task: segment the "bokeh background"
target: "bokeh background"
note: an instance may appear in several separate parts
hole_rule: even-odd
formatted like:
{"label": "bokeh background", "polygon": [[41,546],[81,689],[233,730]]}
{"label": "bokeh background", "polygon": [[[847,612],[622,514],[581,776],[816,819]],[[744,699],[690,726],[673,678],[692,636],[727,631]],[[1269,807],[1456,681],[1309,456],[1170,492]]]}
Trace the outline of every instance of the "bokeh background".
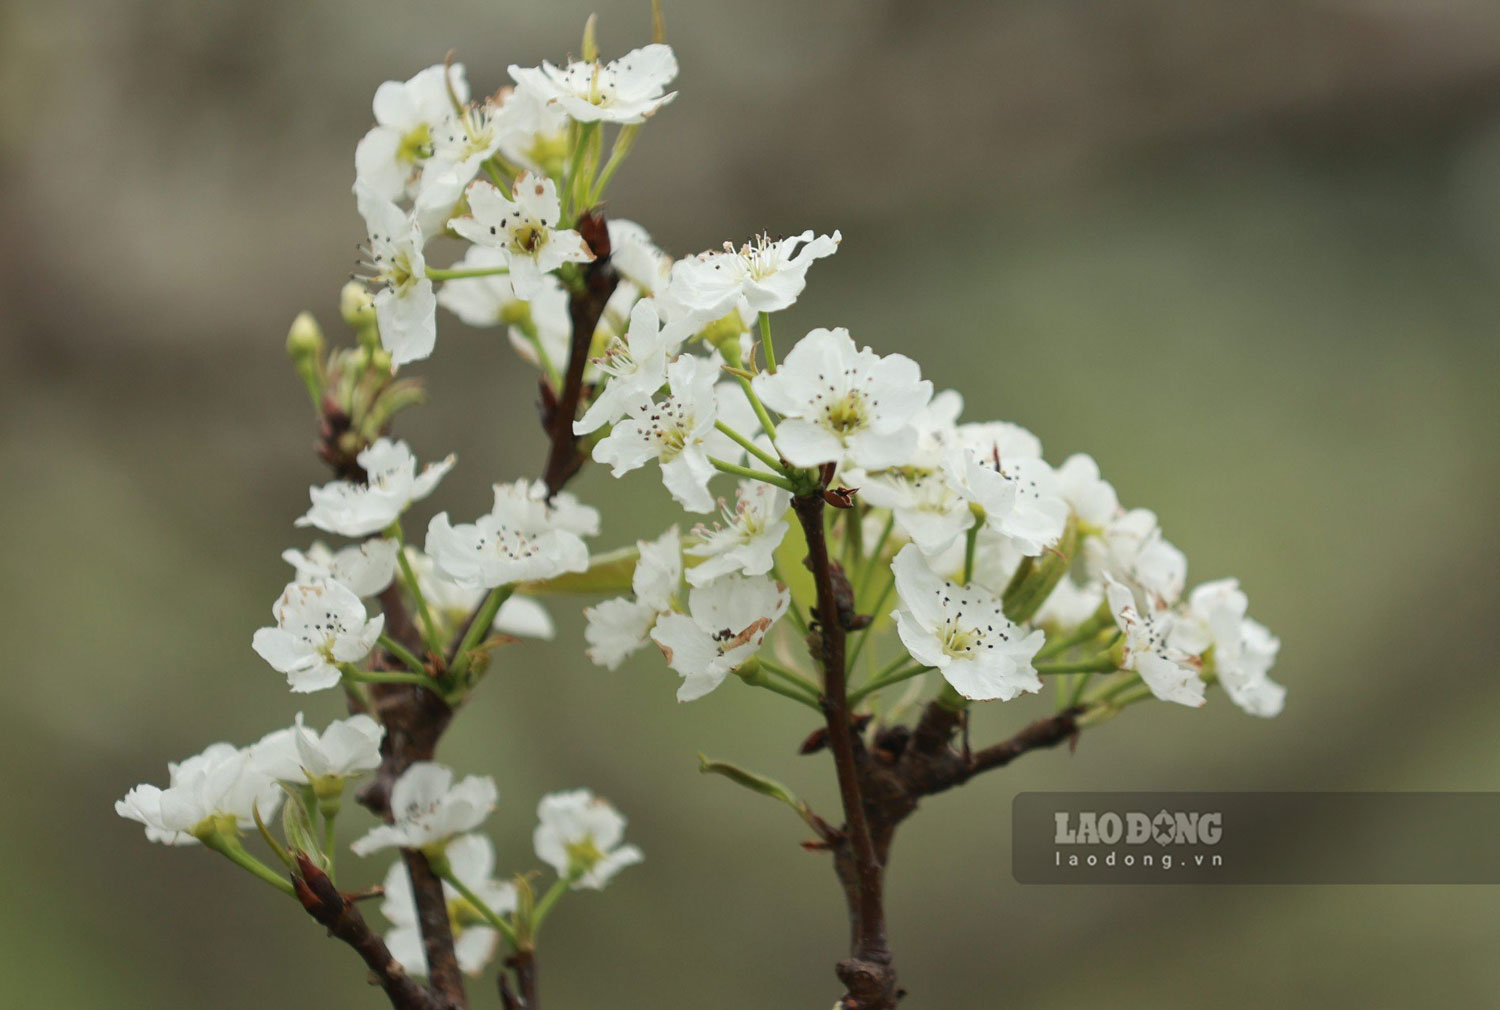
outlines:
{"label": "bokeh background", "polygon": [[[1005,416],[1038,431],[1053,458],[1090,450],[1130,504],[1154,507],[1200,579],[1238,573],[1260,618],[1281,634],[1288,711],[1272,723],[1247,718],[1218,696],[1203,712],[1145,705],[1065,751],[1042,753],[930,802],[899,838],[890,880],[893,939],[913,1007],[1495,1006],[1497,893],[1484,887],[1049,888],[1017,886],[1009,876],[1008,802],[1021,789],[1494,789],[1495,658],[1497,283],[1500,272],[1500,8],[1481,0],[1163,0],[972,3],[668,3],[683,94],[647,131],[613,191],[613,212],[645,222],[668,250],[693,251],[760,230],[842,229],[845,240],[784,326],[843,325],[880,350],[916,353],[937,385],[962,388],[972,417]],[[281,352],[286,325],[304,307],[337,333],[336,295],[363,232],[347,188],[374,87],[459,51],[478,90],[503,84],[505,65],[574,52],[583,18],[597,8],[605,51],[619,53],[648,37],[645,0],[211,3],[176,0],[11,0],[0,9],[0,471],[4,476],[5,733],[0,733],[0,946],[12,1005],[130,1008],[379,1007],[353,956],[257,883],[201,852],[155,848],[110,811],[115,797],[215,738],[244,743],[289,720],[298,705],[248,646],[288,574],[277,553],[307,539],[290,526],[319,470],[307,403]],[[611,676],[582,660],[576,607],[558,606],[562,647],[517,645],[445,742],[449,762],[499,779],[503,804],[491,823],[504,866],[529,867],[532,809],[543,791],[588,783],[621,805],[649,859],[603,893],[566,901],[542,954],[549,1006],[827,1007],[845,924],[832,874],[778,809],[695,770],[698,749],[775,774],[830,807],[829,768],[791,753],[810,723],[789,707],[733,684],[691,707],[673,702],[674,676],[647,655]],[[459,453],[438,506],[476,515],[491,480],[538,469],[532,379],[498,337],[443,319],[430,406],[403,419],[402,432],[424,457]],[[602,544],[658,529],[662,499],[649,475],[619,485],[596,469],[575,490],[610,507]],[[1006,734],[1046,708],[1042,699],[982,711],[979,736]],[[299,703],[319,723],[338,711],[321,695]]]}

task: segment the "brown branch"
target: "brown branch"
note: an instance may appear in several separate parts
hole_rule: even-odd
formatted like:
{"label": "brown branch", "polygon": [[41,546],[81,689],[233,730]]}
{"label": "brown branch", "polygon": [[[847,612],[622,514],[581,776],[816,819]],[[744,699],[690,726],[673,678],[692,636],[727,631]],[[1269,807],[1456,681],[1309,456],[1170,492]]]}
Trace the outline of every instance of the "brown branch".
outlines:
{"label": "brown branch", "polygon": [[513,988],[505,971],[500,973],[498,981],[503,1010],[539,1010],[539,983],[537,961],[535,951],[528,948],[517,951],[506,959],[506,965],[514,974],[519,991]]}
{"label": "brown branch", "polygon": [[861,1010],[892,1010],[899,999],[895,972],[886,935],[883,899],[883,866],[871,829],[865,781],[870,761],[852,725],[847,697],[845,642],[848,622],[853,615],[840,603],[848,596],[847,583],[830,558],[823,523],[825,502],[821,491],[798,496],[791,501],[808,543],[808,561],[817,589],[817,644],[824,675],[823,707],[827,729],[827,746],[832,751],[845,822],[842,839],[834,846],[835,868],[844,887],[851,923],[851,957],[837,965],[837,975],[848,989],[840,1005]]}
{"label": "brown branch", "polygon": [[409,977],[401,965],[392,955],[383,940],[365,921],[353,902],[339,891],[327,874],[302,854],[299,858],[299,874],[292,877],[296,895],[309,914],[333,936],[347,944],[362,958],[396,1010],[450,1010],[452,1005]]}
{"label": "brown branch", "polygon": [[611,248],[605,217],[596,207],[579,216],[577,229],[596,258],[582,269],[581,287],[573,292],[569,304],[572,329],[570,351],[562,390],[554,391],[543,380],[542,385],[542,422],[551,441],[542,475],[550,497],[556,494],[585,462],[572,427],[582,398],[583,378],[594,333],[608,301],[618,285],[619,278],[610,261]]}

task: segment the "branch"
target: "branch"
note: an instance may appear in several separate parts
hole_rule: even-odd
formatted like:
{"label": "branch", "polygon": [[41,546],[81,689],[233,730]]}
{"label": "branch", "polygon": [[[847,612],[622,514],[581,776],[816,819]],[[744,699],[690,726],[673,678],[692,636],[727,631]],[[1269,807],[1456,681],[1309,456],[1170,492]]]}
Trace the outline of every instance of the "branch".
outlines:
{"label": "branch", "polygon": [[872,838],[860,768],[869,761],[852,725],[847,697],[845,644],[848,618],[853,618],[848,583],[830,560],[823,523],[824,499],[820,491],[792,499],[808,545],[808,560],[817,588],[818,636],[825,681],[823,708],[828,732],[827,741],[834,760],[845,823],[844,839],[835,849],[835,865],[844,886],[851,919],[851,957],[838,965],[837,973],[848,991],[841,1004],[865,1010],[888,1010],[897,1004],[896,978],[886,937],[883,901],[883,867]]}
{"label": "branch", "polygon": [[897,774],[903,788],[910,796],[909,808],[899,813],[898,821],[914,810],[917,798],[942,792],[965,783],[977,774],[1007,765],[1018,757],[1035,750],[1052,748],[1065,741],[1075,740],[1079,731],[1076,718],[1085,711],[1085,706],[1075,706],[1032,723],[1007,740],[977,751],[966,758],[949,746],[961,716],[960,712],[932,701],[927,707],[900,759]]}
{"label": "branch", "polygon": [[611,248],[605,217],[595,208],[582,214],[577,221],[577,229],[596,258],[583,268],[581,289],[574,291],[569,302],[572,336],[563,389],[554,393],[543,379],[542,386],[542,422],[551,442],[542,476],[550,496],[555,495],[582,466],[585,459],[578,451],[573,425],[582,396],[583,377],[593,336],[608,301],[618,284],[619,278],[610,261]]}
{"label": "branch", "polygon": [[364,961],[396,1010],[448,1010],[452,1005],[409,977],[378,934],[370,928],[354,904],[338,890],[326,873],[304,855],[299,855],[299,875],[292,876],[296,895],[308,913],[334,937],[349,945]]}

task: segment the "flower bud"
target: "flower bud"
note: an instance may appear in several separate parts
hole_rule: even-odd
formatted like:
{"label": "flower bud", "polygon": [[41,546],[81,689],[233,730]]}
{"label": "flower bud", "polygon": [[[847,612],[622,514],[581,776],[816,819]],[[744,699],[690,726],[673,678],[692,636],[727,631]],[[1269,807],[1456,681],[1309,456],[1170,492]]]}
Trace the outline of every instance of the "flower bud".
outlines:
{"label": "flower bud", "polygon": [[322,395],[324,370],[323,359],[325,344],[322,332],[314,317],[309,313],[304,311],[295,318],[288,332],[286,348],[295,370],[304,383],[315,407],[319,405]]}
{"label": "flower bud", "polygon": [[719,319],[708,324],[699,334],[705,343],[721,351],[727,361],[736,362],[741,358],[740,338],[746,331],[746,327],[738,309],[734,309]]}
{"label": "flower bud", "polygon": [[295,363],[305,359],[316,359],[322,356],[325,344],[321,329],[311,313],[304,311],[295,318],[289,330],[286,345],[288,355]]}
{"label": "flower bud", "polygon": [[350,281],[343,286],[340,295],[340,312],[346,323],[352,327],[361,328],[374,322],[375,314],[373,301],[364,285],[356,281]]}

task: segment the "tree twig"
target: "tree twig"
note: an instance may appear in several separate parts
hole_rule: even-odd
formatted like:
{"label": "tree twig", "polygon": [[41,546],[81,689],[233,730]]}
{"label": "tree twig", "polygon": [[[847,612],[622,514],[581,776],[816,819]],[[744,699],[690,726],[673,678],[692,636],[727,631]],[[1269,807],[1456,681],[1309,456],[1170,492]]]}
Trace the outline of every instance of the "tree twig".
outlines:
{"label": "tree twig", "polygon": [[823,523],[824,499],[820,491],[795,497],[792,502],[808,544],[808,562],[817,588],[818,644],[825,681],[823,707],[828,734],[826,743],[833,756],[845,821],[843,839],[834,847],[835,867],[845,890],[851,924],[851,957],[837,965],[837,973],[847,990],[841,1005],[865,1010],[892,1010],[899,998],[894,967],[886,935],[883,896],[883,862],[877,852],[870,823],[862,764],[868,765],[868,757],[854,731],[849,712],[845,661],[846,620],[854,615],[843,604],[851,591],[829,556]]}

